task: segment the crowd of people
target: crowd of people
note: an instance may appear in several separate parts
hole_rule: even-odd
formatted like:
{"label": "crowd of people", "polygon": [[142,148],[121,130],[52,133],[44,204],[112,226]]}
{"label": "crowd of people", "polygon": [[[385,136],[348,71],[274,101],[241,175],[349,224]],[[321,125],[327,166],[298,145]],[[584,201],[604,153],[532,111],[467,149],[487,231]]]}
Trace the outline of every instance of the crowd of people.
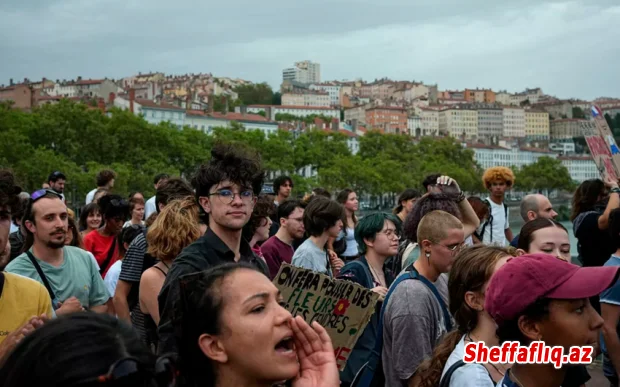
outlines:
{"label": "crowd of people", "polygon": [[[211,150],[211,159],[199,168],[191,180],[161,174],[154,177],[155,195],[147,200],[139,191],[123,197],[114,192],[115,171],[101,170],[80,211],[68,209],[63,192],[68,176],[53,171],[43,188],[29,194],[22,191],[9,170],[0,170],[0,369],[0,386],[85,386],[103,384],[113,386],[361,386],[482,386],[525,387],[584,386],[591,378],[585,365],[463,363],[466,344],[475,343],[497,346],[509,341],[528,345],[539,340],[552,347],[592,346],[603,355],[605,377],[617,387],[620,364],[620,287],[620,187],[610,179],[584,181],[574,193],[571,216],[579,251],[572,251],[567,229],[554,219],[557,215],[549,198],[537,193],[523,197],[519,214],[525,223],[517,236],[511,232],[506,194],[516,181],[509,167],[489,168],[481,178],[489,194],[484,197],[467,196],[447,173],[427,176],[421,184],[423,191],[408,188],[399,195],[393,213],[359,214],[359,193],[347,188],[334,195],[319,187],[304,195],[294,195],[294,180],[284,175],[274,180],[272,195],[263,193],[265,174],[258,155],[236,146],[219,144]],[[378,302],[366,328],[359,337],[343,369],[339,371],[330,336],[320,324],[292,316],[273,281],[284,263],[311,270],[338,280],[352,281],[378,294]],[[575,253],[581,265],[571,262]]]}

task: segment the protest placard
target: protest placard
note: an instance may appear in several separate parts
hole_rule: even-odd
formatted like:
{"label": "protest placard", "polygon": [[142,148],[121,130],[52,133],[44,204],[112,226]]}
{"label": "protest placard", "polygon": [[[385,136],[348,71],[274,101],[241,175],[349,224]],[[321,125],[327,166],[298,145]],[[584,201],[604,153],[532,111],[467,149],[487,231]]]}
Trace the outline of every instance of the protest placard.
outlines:
{"label": "protest placard", "polygon": [[591,110],[592,116],[592,120],[581,122],[581,129],[593,159],[602,177],[608,176],[616,181],[620,176],[620,151],[615,141],[612,133],[600,109],[593,105]]}
{"label": "protest placard", "polygon": [[294,316],[299,315],[307,322],[317,321],[325,328],[332,340],[339,369],[342,370],[357,340],[364,330],[375,310],[378,295],[369,289],[349,281],[333,279],[320,273],[286,264],[283,264],[273,282],[280,291],[286,304],[285,308]]}

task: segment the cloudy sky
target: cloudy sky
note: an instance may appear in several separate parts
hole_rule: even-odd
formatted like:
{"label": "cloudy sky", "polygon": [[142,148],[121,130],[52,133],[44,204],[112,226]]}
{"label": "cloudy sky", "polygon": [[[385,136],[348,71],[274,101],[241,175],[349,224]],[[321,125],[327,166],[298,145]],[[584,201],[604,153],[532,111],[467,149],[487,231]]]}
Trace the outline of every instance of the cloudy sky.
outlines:
{"label": "cloudy sky", "polygon": [[2,0],[0,4],[0,83],[28,78],[121,77],[139,72],[160,71],[168,73],[211,72],[217,76],[241,77],[257,82],[266,81],[275,87],[279,86],[283,68],[291,66],[294,61],[308,59],[321,63],[323,79],[372,79],[384,77],[438,83],[440,90],[482,87],[514,92],[539,85],[547,93],[563,97],[594,98],[600,96],[620,96],[620,2],[616,0],[579,0],[575,1],[515,0],[259,0],[26,0]]}

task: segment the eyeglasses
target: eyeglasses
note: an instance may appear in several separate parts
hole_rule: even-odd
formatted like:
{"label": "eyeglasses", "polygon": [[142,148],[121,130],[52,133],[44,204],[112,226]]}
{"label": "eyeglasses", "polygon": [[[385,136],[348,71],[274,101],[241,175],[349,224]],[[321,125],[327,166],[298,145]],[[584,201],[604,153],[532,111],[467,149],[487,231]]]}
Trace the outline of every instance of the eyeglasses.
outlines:
{"label": "eyeglasses", "polygon": [[73,384],[73,386],[102,384],[106,384],[110,382],[123,382],[123,385],[145,386],[172,387],[176,384],[176,379],[179,373],[178,372],[173,355],[165,355],[157,359],[154,370],[150,370],[149,368],[139,362],[136,358],[128,357],[120,360],[114,363],[106,374],[83,380]]}
{"label": "eyeglasses", "polygon": [[33,203],[49,194],[53,195],[62,200],[62,196],[56,192],[52,190],[48,189],[41,189],[36,191],[31,194],[31,199],[32,203]]}
{"label": "eyeglasses", "polygon": [[236,196],[239,196],[244,203],[250,203],[255,199],[254,194],[252,190],[244,190],[238,193],[235,192],[229,189],[222,189],[212,193],[208,194],[209,197],[214,196],[218,196],[222,203],[227,204],[231,204],[234,200]]}
{"label": "eyeglasses", "polygon": [[465,246],[465,244],[464,243],[460,243],[452,246],[447,246],[440,243],[434,242],[430,242],[432,243],[443,247],[451,251],[452,255],[454,255],[461,251]]}
{"label": "eyeglasses", "polygon": [[388,230],[377,232],[385,235],[390,239],[395,239],[400,240],[401,238],[401,237],[396,230],[390,229],[386,229]]}

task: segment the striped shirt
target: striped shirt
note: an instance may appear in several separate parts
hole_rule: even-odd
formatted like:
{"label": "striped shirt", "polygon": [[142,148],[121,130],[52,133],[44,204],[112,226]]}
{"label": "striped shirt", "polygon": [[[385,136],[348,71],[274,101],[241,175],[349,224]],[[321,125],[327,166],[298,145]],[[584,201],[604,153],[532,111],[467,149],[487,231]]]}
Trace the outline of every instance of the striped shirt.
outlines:
{"label": "striped shirt", "polygon": [[[132,284],[132,288],[128,297],[128,303],[134,296],[136,301],[139,290],[139,284],[144,268],[144,258],[147,248],[147,243],[144,234],[140,233],[131,243],[123,260],[119,279]],[[130,309],[132,325],[139,335],[143,342],[147,343],[147,339],[144,320],[144,315],[140,309],[139,302],[135,302],[135,305]]]}

